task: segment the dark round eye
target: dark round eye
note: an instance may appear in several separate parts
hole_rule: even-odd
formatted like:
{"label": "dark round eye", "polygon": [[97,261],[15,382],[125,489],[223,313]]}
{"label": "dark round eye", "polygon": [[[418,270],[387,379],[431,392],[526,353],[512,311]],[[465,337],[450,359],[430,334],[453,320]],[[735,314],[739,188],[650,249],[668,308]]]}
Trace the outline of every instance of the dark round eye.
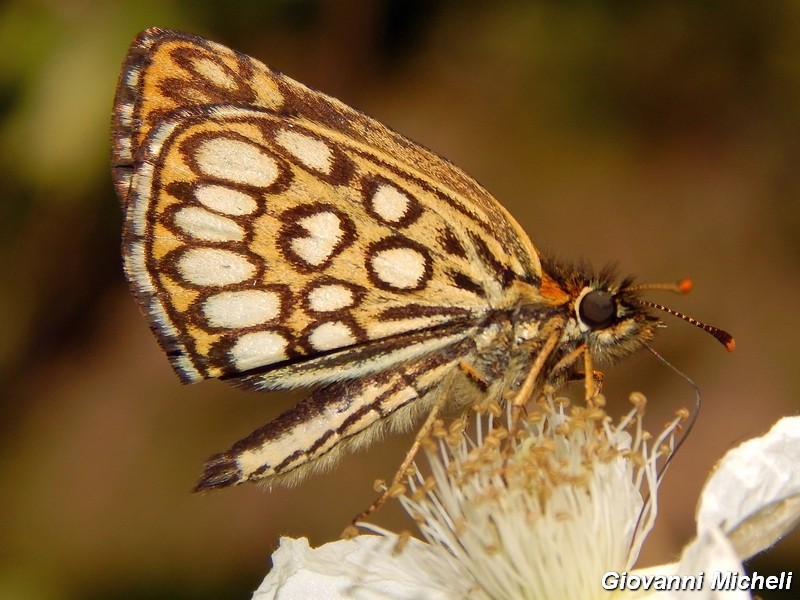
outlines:
{"label": "dark round eye", "polygon": [[615,315],[616,309],[614,300],[612,296],[606,292],[601,290],[593,290],[585,295],[581,300],[578,307],[579,316],[582,322],[593,329],[601,329],[609,326],[612,322]]}

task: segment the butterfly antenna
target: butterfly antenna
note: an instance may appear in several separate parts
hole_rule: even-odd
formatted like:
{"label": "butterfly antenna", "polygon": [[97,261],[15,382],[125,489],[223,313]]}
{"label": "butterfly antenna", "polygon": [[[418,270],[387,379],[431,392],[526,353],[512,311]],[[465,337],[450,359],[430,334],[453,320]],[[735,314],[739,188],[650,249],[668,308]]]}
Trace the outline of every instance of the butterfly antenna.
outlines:
{"label": "butterfly antenna", "polygon": [[679,294],[687,294],[693,289],[693,280],[686,278],[676,283],[646,283],[627,286],[626,291],[649,291],[653,290],[658,291],[667,291]]}
{"label": "butterfly antenna", "polygon": [[[725,346],[730,353],[735,349],[735,340],[731,334],[719,328],[706,324],[684,314],[660,304],[645,300],[635,300],[638,304],[662,311],[679,318],[709,333]],[[668,291],[680,294],[687,294],[693,289],[693,283],[691,279],[684,279],[676,283],[670,284],[638,284],[627,287],[624,291],[647,291],[651,290]]]}
{"label": "butterfly antenna", "polygon": [[667,313],[682,319],[691,324],[705,331],[710,334],[723,344],[730,353],[735,349],[735,340],[731,334],[719,328],[706,324],[675,310],[669,308],[663,305],[644,300],[637,300],[638,303]]}

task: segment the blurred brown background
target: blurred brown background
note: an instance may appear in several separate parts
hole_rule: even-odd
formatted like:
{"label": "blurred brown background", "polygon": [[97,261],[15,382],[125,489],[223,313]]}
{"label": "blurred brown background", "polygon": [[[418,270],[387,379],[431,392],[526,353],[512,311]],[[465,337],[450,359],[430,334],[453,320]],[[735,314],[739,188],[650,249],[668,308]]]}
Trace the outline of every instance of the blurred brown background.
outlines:
{"label": "blurred brown background", "polygon": [[[373,499],[372,480],[391,475],[410,441],[395,438],[296,488],[266,493],[252,486],[202,496],[188,493],[205,459],[279,414],[294,398],[242,393],[216,381],[188,387],[180,385],[134,304],[121,275],[119,249],[120,216],[108,169],[108,123],[117,74],[127,47],[138,30],[155,25],[186,30],[235,47],[376,117],[462,166],[501,199],[542,249],[599,265],[614,262],[643,281],[671,281],[690,275],[697,287],[688,298],[654,295],[654,299],[734,332],[739,347],[731,356],[710,337],[674,319],[655,347],[702,387],[704,405],[696,429],[675,461],[660,495],[660,523],[646,546],[640,565],[669,561],[692,536],[694,506],[706,474],[729,446],[765,431],[781,415],[797,413],[800,245],[800,4],[793,0],[666,1],[558,0],[530,2],[286,0],[269,2],[33,0],[0,4],[0,549],[0,597],[27,600],[115,598],[246,598],[262,579],[280,535],[308,536],[314,545],[334,540],[348,520]],[[657,429],[677,407],[692,405],[693,395],[686,383],[645,353],[606,373],[606,396],[621,407],[630,391],[642,390],[650,399],[650,428]],[[797,569],[800,538],[796,533],[749,566],[763,572]],[[411,526],[393,506],[375,521],[397,529]]]}

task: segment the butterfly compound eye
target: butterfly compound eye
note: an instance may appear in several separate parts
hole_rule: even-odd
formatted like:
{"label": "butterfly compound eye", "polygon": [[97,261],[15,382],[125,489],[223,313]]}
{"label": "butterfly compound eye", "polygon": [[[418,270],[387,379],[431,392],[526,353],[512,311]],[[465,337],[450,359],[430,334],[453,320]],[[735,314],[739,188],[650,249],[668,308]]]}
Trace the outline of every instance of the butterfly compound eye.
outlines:
{"label": "butterfly compound eye", "polygon": [[599,290],[593,290],[585,295],[581,300],[578,307],[579,316],[582,322],[593,329],[601,329],[606,327],[611,324],[615,315],[616,309],[615,303],[613,297],[605,291]]}

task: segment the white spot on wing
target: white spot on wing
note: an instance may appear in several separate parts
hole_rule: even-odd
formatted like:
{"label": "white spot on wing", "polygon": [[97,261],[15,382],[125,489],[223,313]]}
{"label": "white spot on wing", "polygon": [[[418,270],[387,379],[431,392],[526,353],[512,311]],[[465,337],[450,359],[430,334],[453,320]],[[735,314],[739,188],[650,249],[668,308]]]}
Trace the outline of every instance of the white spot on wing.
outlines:
{"label": "white spot on wing", "polygon": [[317,266],[324,262],[333,252],[336,246],[342,238],[343,233],[339,217],[330,212],[320,212],[301,219],[299,223],[310,235],[300,238],[296,238],[291,241],[291,248],[301,259],[313,266]]}
{"label": "white spot on wing", "polygon": [[281,130],[276,137],[276,141],[293,156],[309,168],[325,173],[330,173],[331,167],[332,153],[329,147],[322,141],[301,133],[289,130]]}
{"label": "white spot on wing", "polygon": [[338,284],[330,284],[328,285],[320,285],[309,292],[308,297],[309,306],[311,310],[319,312],[335,311],[352,305],[354,301],[353,292],[346,287]]}
{"label": "white spot on wing", "polygon": [[117,115],[124,123],[129,124],[131,123],[133,112],[133,103],[126,102],[119,105],[117,109]]}
{"label": "white spot on wing", "polygon": [[309,342],[314,349],[321,351],[349,346],[357,341],[350,327],[344,323],[338,321],[324,323],[316,327],[310,334],[308,338]]}
{"label": "white spot on wing", "polygon": [[244,334],[234,343],[229,352],[237,369],[244,371],[284,360],[287,358],[286,352],[287,342],[283,335],[273,331],[260,331]]}
{"label": "white spot on wing", "polygon": [[386,222],[393,223],[401,220],[405,215],[408,210],[409,204],[409,198],[394,187],[386,184],[381,184],[375,191],[371,199],[372,209]]}
{"label": "white spot on wing", "polygon": [[126,84],[130,87],[134,89],[138,87],[140,78],[140,73],[141,73],[139,68],[135,68],[130,70],[127,75],[126,80]]}
{"label": "white spot on wing", "polygon": [[244,231],[237,223],[230,219],[210,212],[202,208],[190,206],[179,209],[174,216],[174,222],[179,228],[196,239],[215,242],[230,241],[241,241],[244,237]]}
{"label": "white spot on wing", "polygon": [[424,256],[418,251],[414,249],[401,247],[382,250],[376,253],[371,259],[372,269],[376,277],[389,286],[400,289],[416,288],[426,271],[426,261]]}
{"label": "white spot on wing", "polygon": [[201,171],[206,175],[242,184],[265,187],[273,183],[279,175],[279,168],[277,162],[258,146],[242,140],[223,137],[215,137],[204,140],[195,151],[195,158]]}
{"label": "white spot on wing", "polygon": [[[131,141],[129,137],[117,138],[116,142],[117,144],[119,155],[123,157],[131,157]],[[130,124],[130,118],[124,121],[126,126]]]}
{"label": "white spot on wing", "polygon": [[246,257],[231,251],[217,248],[188,248],[177,261],[177,266],[181,276],[189,283],[200,286],[221,286],[239,283],[248,279],[254,275],[256,270]]}
{"label": "white spot on wing", "polygon": [[234,216],[242,216],[247,215],[255,211],[257,207],[255,199],[248,194],[226,186],[220,185],[204,185],[197,188],[195,192],[195,196],[198,201],[210,209],[222,213],[228,214]]}
{"label": "white spot on wing", "polygon": [[232,328],[239,328],[248,327],[265,323],[280,315],[280,298],[276,293],[262,290],[241,290],[222,292],[211,296],[203,303],[203,313],[208,323],[213,327]]}

